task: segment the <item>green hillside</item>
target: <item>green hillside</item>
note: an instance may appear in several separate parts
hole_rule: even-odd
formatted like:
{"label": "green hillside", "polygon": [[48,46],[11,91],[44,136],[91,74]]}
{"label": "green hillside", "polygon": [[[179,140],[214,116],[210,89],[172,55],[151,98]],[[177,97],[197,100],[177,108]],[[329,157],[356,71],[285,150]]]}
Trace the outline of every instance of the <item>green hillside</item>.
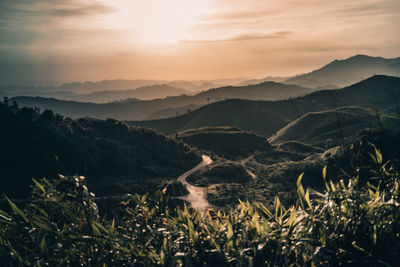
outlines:
{"label": "green hillside", "polygon": [[54,178],[60,173],[67,175],[83,175],[87,177],[88,185],[97,195],[104,195],[153,191],[159,186],[170,179],[175,178],[201,161],[201,157],[187,145],[150,130],[132,128],[123,123],[110,119],[106,120],[86,119],[73,120],[63,117],[48,110],[41,113],[29,108],[20,109],[15,106],[0,104],[0,121],[2,128],[0,134],[0,145],[2,152],[0,156],[0,191],[11,197],[21,197],[26,195],[32,177],[39,178],[43,177]]}
{"label": "green hillside", "polygon": [[344,141],[344,139],[357,134],[362,129],[370,128],[393,129],[393,130],[400,129],[400,119],[395,116],[389,116],[377,113],[371,110],[355,107],[344,107],[339,109],[307,113],[281,129],[269,139],[270,142],[275,143],[279,143],[285,141],[290,141],[295,140],[308,143],[324,145],[328,145],[337,144]]}
{"label": "green hillside", "polygon": [[147,121],[133,121],[127,122],[131,125],[141,126],[155,129],[169,133],[174,133],[188,129],[222,125],[240,128],[249,131],[253,131],[264,136],[269,137],[277,131],[294,120],[309,112],[312,112],[335,109],[339,107],[350,106],[356,106],[376,110],[380,113],[389,114],[400,114],[400,78],[387,76],[374,76],[370,78],[348,87],[342,89],[318,91],[305,96],[287,100],[271,101],[229,100],[215,103],[205,106],[187,114],[175,118]]}
{"label": "green hillside", "polygon": [[181,139],[186,143],[193,145],[200,149],[212,152],[224,158],[233,159],[240,157],[246,157],[255,152],[256,151],[267,151],[272,149],[265,137],[258,136],[252,133],[243,131],[239,129],[230,127],[203,127],[205,128],[191,129],[176,134],[177,138]]}

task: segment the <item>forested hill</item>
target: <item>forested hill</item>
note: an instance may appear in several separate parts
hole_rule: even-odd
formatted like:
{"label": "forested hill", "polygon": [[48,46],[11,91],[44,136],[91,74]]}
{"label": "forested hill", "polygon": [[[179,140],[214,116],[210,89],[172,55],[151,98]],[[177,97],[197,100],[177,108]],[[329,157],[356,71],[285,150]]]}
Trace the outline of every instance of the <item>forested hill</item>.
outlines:
{"label": "forested hill", "polygon": [[201,157],[194,151],[186,145],[151,130],[132,128],[120,122],[110,119],[106,120],[84,119],[74,120],[63,117],[48,110],[41,113],[30,108],[19,109],[15,104],[10,106],[0,103],[0,122],[2,126],[0,133],[0,145],[2,152],[0,156],[0,191],[11,197],[24,197],[28,191],[28,185],[32,183],[31,178],[54,178],[60,173],[67,175],[83,175],[87,177],[88,183],[92,190],[99,195],[154,191],[159,185],[191,168],[201,161]]}
{"label": "forested hill", "polygon": [[347,106],[355,106],[372,109],[372,110],[387,114],[399,114],[400,110],[400,78],[380,75],[376,75],[356,84],[340,89],[318,91],[305,96],[286,100],[274,101],[229,100],[215,103],[202,107],[190,113],[175,118],[147,121],[132,121],[128,123],[132,125],[146,127],[155,129],[169,133],[179,132],[187,129],[214,126],[227,126],[236,127],[246,130],[251,130],[268,137],[292,121],[300,117],[304,114],[311,112],[334,109]]}

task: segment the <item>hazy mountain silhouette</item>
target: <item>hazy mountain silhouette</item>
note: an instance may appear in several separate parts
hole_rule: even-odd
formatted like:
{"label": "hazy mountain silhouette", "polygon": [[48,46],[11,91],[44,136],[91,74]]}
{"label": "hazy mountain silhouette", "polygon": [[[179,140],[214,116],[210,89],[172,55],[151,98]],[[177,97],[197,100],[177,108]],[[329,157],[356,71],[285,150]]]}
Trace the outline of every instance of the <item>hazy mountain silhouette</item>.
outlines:
{"label": "hazy mountain silhouette", "polygon": [[[119,102],[99,104],[78,102],[39,97],[16,97],[9,100],[15,101],[22,106],[33,107],[37,107],[41,109],[50,109],[60,114],[74,118],[84,117],[87,116],[97,118],[106,118],[110,117],[125,120],[142,120],[152,118],[158,114],[159,118],[164,118],[168,115],[176,116],[176,112],[181,115],[182,108],[186,108],[193,104],[197,106],[226,99],[238,98],[260,100],[268,100],[283,99],[303,95],[311,90],[295,85],[290,85],[271,82],[266,82],[257,85],[241,86],[233,87],[235,86],[222,87],[209,90],[193,96],[189,96],[185,95],[145,101],[140,101],[137,99],[129,99]],[[164,109],[166,113],[159,113]],[[185,113],[191,110],[186,109]]]}
{"label": "hazy mountain silhouette", "polygon": [[234,85],[239,86],[244,86],[249,85],[262,83],[267,82],[271,82],[269,81],[281,83],[288,79],[288,77],[281,77],[267,76],[267,77],[260,79],[250,79],[244,80]]}
{"label": "hazy mountain silhouette", "polygon": [[122,90],[111,90],[97,91],[90,93],[80,93],[68,91],[47,91],[43,92],[31,91],[22,93],[24,96],[43,97],[57,98],[57,99],[77,101],[84,102],[103,103],[115,101],[125,99],[131,98],[135,98],[143,100],[148,100],[160,98],[164,98],[170,96],[176,96],[184,94],[190,94],[190,92],[186,90],[172,87],[168,85],[164,84],[159,84],[161,85],[156,85],[140,87],[136,89]]}
{"label": "hazy mountain silhouette", "polygon": [[175,118],[147,121],[136,121],[128,122],[132,125],[147,127],[170,133],[182,131],[187,129],[204,127],[209,126],[225,126],[238,127],[244,130],[251,130],[268,137],[289,123],[306,113],[311,112],[334,109],[346,106],[356,106],[368,108],[387,114],[400,114],[400,78],[387,76],[377,75],[348,87],[341,89],[318,91],[305,96],[287,100],[273,101],[228,100],[207,105],[187,114]]}
{"label": "hazy mountain silhouette", "polygon": [[[234,79],[221,79],[208,81],[206,80],[190,81],[178,80],[174,81],[158,80],[125,80],[121,79],[111,80],[105,80],[97,82],[90,81],[82,82],[65,83],[59,86],[34,86],[12,85],[0,86],[1,96],[27,96],[60,97],[58,98],[75,96],[75,94],[88,94],[101,91],[120,91],[133,90],[142,87],[146,87],[160,85],[166,85],[178,89],[189,91],[193,93],[199,92],[213,88],[240,83],[245,78],[236,78]],[[153,98],[160,98],[163,96],[161,95]],[[86,101],[83,99],[79,101]]]}
{"label": "hazy mountain silhouette", "polygon": [[342,60],[335,60],[326,65],[321,68],[308,73],[296,76],[285,80],[285,83],[295,84],[310,88],[325,87],[343,87],[358,82],[371,76],[381,74],[395,76],[400,76],[400,58],[396,58],[388,59],[380,57],[372,57],[365,55],[358,55]]}

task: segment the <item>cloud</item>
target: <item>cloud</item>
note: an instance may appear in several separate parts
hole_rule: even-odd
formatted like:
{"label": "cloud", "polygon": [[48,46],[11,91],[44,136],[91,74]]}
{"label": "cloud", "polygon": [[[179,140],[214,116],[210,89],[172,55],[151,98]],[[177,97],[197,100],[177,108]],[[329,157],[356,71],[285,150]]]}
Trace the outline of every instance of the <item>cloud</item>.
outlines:
{"label": "cloud", "polygon": [[[44,21],[53,22],[53,23],[58,21],[56,20],[64,17],[73,18],[88,16],[100,15],[115,12],[116,8],[94,1],[86,1],[66,0],[64,1],[56,0],[3,0],[0,3],[0,25],[10,27],[28,22],[36,24],[40,24]],[[25,24],[25,26],[29,26],[29,24]],[[40,25],[43,26],[50,26],[48,25]]]}
{"label": "cloud", "polygon": [[259,33],[249,34],[243,34],[235,35],[235,36],[223,39],[218,39],[188,40],[183,40],[180,42],[185,43],[211,43],[232,42],[237,42],[254,40],[267,39],[282,39],[289,35],[294,33],[290,31],[278,31],[280,32],[276,32],[268,34]]}
{"label": "cloud", "polygon": [[95,1],[59,0],[0,0],[0,47],[12,45],[21,46],[26,46],[41,38],[47,39],[46,34],[56,31],[62,32],[67,28],[74,28],[74,23],[63,23],[64,20],[71,21],[79,21],[84,18],[97,16],[115,12],[115,8]]}

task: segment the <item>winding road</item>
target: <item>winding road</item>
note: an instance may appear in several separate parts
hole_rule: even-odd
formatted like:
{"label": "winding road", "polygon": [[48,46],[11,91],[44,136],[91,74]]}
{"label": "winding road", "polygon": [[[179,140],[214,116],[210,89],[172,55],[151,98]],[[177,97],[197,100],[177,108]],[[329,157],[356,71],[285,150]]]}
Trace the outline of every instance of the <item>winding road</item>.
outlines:
{"label": "winding road", "polygon": [[239,162],[245,169],[247,173],[251,176],[253,180],[257,179],[257,176],[252,172],[247,169],[245,165],[247,162],[253,159],[254,159],[255,155],[259,153],[256,153],[246,158],[239,161]]}
{"label": "winding road", "polygon": [[183,184],[184,185],[185,185],[189,192],[189,195],[185,196],[179,197],[181,199],[189,202],[191,206],[192,207],[199,210],[204,211],[208,208],[212,206],[210,204],[207,200],[207,188],[205,187],[199,187],[189,184],[186,180],[186,178],[195,172],[203,167],[208,165],[212,163],[212,161],[210,157],[205,155],[202,155],[202,162],[190,170],[179,176],[177,180]]}

